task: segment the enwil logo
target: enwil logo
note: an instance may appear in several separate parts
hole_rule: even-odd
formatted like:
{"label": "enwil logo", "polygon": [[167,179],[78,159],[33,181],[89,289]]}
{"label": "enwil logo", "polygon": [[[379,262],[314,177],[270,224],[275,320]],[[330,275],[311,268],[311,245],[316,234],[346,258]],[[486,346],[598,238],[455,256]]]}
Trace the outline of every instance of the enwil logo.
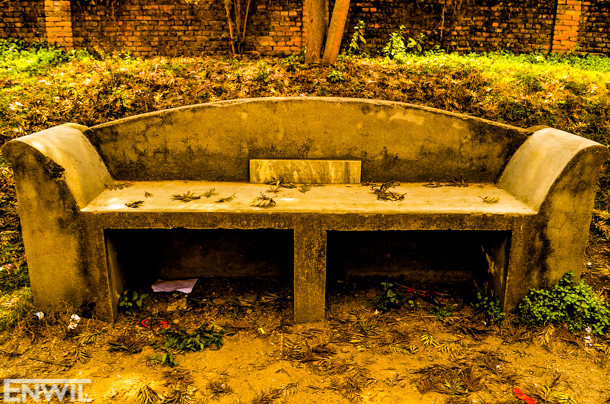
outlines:
{"label": "enwil logo", "polygon": [[26,402],[30,398],[35,402],[40,402],[43,395],[44,401],[49,402],[55,395],[60,403],[66,399],[70,402],[90,402],[94,400],[87,398],[87,395],[83,393],[83,384],[91,384],[91,379],[4,379],[3,402],[10,403]]}

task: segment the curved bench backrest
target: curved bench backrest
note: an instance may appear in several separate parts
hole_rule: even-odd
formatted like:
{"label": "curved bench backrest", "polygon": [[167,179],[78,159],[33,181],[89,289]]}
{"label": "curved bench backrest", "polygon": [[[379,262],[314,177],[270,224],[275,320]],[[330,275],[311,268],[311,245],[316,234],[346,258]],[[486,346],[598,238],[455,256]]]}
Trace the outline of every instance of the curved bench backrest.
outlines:
{"label": "curved bench backrest", "polygon": [[92,127],[85,134],[97,149],[114,178],[120,180],[181,180],[248,181],[248,161],[253,158],[331,159],[353,159],[362,161],[362,181],[442,181],[461,176],[472,182],[496,182],[509,159],[528,136],[526,130],[463,115],[401,103],[372,100],[336,98],[299,97],[294,98],[264,98],[227,101],[184,107],[140,115]]}

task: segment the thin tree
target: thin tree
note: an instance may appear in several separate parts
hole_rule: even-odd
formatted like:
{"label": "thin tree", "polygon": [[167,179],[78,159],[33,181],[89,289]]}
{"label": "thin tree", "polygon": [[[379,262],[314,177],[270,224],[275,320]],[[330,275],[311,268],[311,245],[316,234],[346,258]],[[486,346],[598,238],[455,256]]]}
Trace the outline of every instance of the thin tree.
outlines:
{"label": "thin tree", "polygon": [[[349,9],[350,0],[337,0],[334,6],[330,26],[327,33],[327,0],[305,0],[305,10],[306,19],[305,23],[306,35],[306,63],[322,63],[326,64],[335,63],[339,52],[344,29]],[[325,41],[325,50],[322,58],[322,45]]]}

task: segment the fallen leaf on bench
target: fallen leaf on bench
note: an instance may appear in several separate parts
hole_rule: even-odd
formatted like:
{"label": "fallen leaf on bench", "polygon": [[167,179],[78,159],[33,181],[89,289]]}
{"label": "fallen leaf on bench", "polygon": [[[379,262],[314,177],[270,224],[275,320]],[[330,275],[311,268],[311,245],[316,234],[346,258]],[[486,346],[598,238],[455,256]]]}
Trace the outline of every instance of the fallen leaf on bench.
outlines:
{"label": "fallen leaf on bench", "polygon": [[153,193],[145,192],[144,196],[147,198],[151,197],[154,195],[152,194]]}
{"label": "fallen leaf on bench", "polygon": [[192,201],[192,200],[196,200],[201,198],[201,195],[198,196],[194,194],[189,191],[185,192],[187,193],[181,194],[177,194],[172,196],[172,200],[178,200],[186,203]]}
{"label": "fallen leaf on bench", "polygon": [[120,190],[133,186],[133,183],[123,182],[114,181],[114,182],[105,185],[108,189],[113,190]]}
{"label": "fallen leaf on bench", "polygon": [[203,193],[202,196],[206,196],[204,197],[209,198],[214,195],[218,195],[218,193],[215,193],[215,188],[213,188],[208,191]]}
{"label": "fallen leaf on bench", "polygon": [[265,196],[261,191],[261,196],[256,198],[252,203],[251,206],[265,208],[276,205],[276,203],[272,198]]}
{"label": "fallen leaf on bench", "polygon": [[449,183],[448,186],[467,187],[468,187],[468,181],[466,180],[462,177],[453,177]]}
{"label": "fallen leaf on bench", "polygon": [[218,203],[230,202],[235,198],[235,194],[232,195],[226,198],[222,198],[216,201]]}
{"label": "fallen leaf on bench", "polygon": [[488,203],[498,203],[500,199],[499,197],[479,197],[483,199],[483,202]]}
{"label": "fallen leaf on bench", "polygon": [[435,188],[442,187],[442,184],[439,183],[434,181],[432,181],[423,185],[426,187],[431,188]]}
{"label": "fallen leaf on bench", "polygon": [[127,203],[125,205],[130,208],[138,208],[145,202],[140,200],[141,201],[135,201]]}
{"label": "fallen leaf on bench", "polygon": [[304,193],[305,193],[314,188],[322,186],[321,184],[304,184],[299,188],[299,192]]}
{"label": "fallen leaf on bench", "polygon": [[404,199],[405,194],[401,194],[396,192],[388,191],[389,188],[400,185],[400,183],[396,181],[391,181],[382,184],[377,188],[374,186],[371,187],[371,191],[373,191],[377,196],[377,200],[392,201],[399,201]]}
{"label": "fallen leaf on bench", "polygon": [[273,185],[266,191],[264,192],[276,193],[280,191],[280,185]]}
{"label": "fallen leaf on bench", "polygon": [[285,181],[285,179],[281,176],[277,179],[273,178],[272,181],[268,182],[269,185],[273,185],[277,188],[281,187],[288,188],[296,188],[296,185],[292,183]]}

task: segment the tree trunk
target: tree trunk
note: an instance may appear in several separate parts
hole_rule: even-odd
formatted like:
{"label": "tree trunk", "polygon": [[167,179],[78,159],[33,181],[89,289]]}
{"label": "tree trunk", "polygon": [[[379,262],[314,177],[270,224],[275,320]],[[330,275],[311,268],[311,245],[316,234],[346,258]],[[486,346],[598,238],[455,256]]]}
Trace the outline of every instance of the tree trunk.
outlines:
{"label": "tree trunk", "polygon": [[228,4],[226,0],[224,2],[229,28],[231,46],[232,54],[235,55],[236,53],[234,37],[233,31],[233,27],[231,18],[230,13],[229,2]]}
{"label": "tree trunk", "polygon": [[334,64],[336,61],[340,50],[341,42],[347,17],[349,9],[350,0],[336,0],[334,7],[331,21],[328,34],[326,41],[323,59],[323,64]]}
{"label": "tree trunk", "polygon": [[306,35],[306,63],[319,63],[321,58],[321,52],[326,28],[325,24],[326,16],[326,0],[305,0],[305,9],[306,19],[305,23]]}

